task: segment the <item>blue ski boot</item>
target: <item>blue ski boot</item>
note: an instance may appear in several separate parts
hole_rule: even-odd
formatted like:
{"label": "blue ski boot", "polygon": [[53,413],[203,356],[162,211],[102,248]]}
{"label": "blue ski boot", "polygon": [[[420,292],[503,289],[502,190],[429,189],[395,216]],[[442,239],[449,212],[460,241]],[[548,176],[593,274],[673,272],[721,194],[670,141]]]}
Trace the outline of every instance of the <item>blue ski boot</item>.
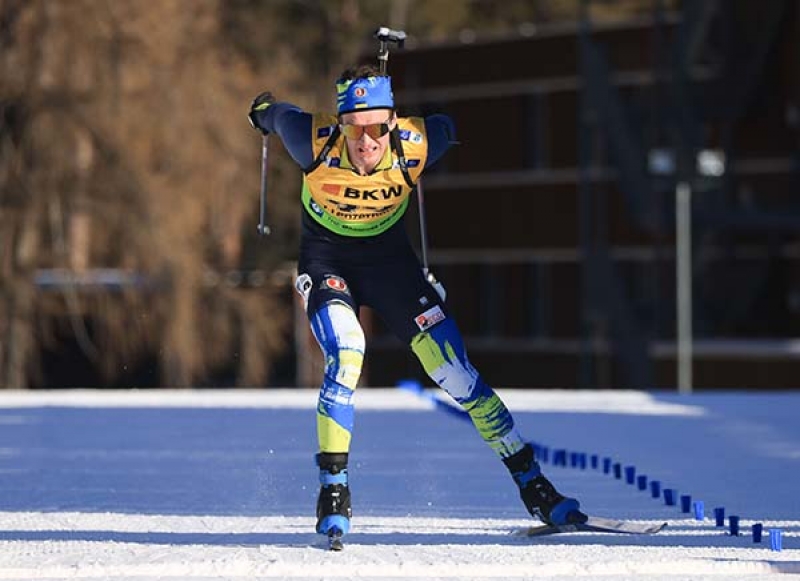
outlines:
{"label": "blue ski boot", "polygon": [[580,504],[576,499],[564,497],[554,487],[542,474],[539,464],[535,461],[532,444],[526,444],[521,451],[503,460],[520,490],[520,495],[525,506],[531,515],[553,526],[586,522],[587,516],[579,510]]}
{"label": "blue ski boot", "polygon": [[331,538],[339,538],[343,535],[348,533],[350,526],[350,519],[352,515],[350,491],[348,485],[347,463],[348,453],[320,453],[315,457],[320,470],[320,482],[321,486],[316,509],[317,518],[316,531]]}

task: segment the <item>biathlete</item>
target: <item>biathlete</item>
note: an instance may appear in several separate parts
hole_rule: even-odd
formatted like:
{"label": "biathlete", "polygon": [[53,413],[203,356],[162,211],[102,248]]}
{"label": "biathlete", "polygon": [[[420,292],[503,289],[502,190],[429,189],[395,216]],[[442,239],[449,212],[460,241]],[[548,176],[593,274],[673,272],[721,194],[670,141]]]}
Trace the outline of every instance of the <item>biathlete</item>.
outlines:
{"label": "biathlete", "polygon": [[457,401],[469,415],[478,433],[509,469],[529,513],[552,525],[586,521],[577,500],[561,495],[542,473],[532,446],[521,436],[508,409],[469,361],[460,333],[445,303],[442,288],[428,283],[403,223],[410,196],[423,171],[438,161],[454,141],[454,124],[448,115],[403,118],[396,115],[391,79],[370,64],[346,70],[337,81],[337,116],[307,113],[291,103],[277,102],[269,91],[254,98],[249,115],[252,125],[264,134],[278,134],[291,157],[303,169],[302,200],[302,226],[296,287],[303,299],[313,333],[324,354],[324,373],[317,406],[318,453],[316,457],[321,483],[317,506],[317,532],[331,536],[345,534],[350,530],[351,498],[348,486],[348,461],[354,418],[353,396],[360,376],[365,350],[365,335],[358,318],[359,306],[370,306],[394,334],[410,347],[431,379]]}

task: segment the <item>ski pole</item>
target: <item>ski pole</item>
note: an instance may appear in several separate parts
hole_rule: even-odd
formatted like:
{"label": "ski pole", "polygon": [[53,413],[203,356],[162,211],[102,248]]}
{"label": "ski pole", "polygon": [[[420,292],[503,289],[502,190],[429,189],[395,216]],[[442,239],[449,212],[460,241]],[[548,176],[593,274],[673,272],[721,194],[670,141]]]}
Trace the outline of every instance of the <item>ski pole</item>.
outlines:
{"label": "ski pole", "polygon": [[268,235],[272,232],[266,222],[267,183],[268,163],[268,134],[264,134],[262,137],[261,175],[260,192],[260,204],[259,223],[257,229],[259,235]]}
{"label": "ski pole", "polygon": [[446,290],[443,285],[430,270],[428,260],[428,253],[427,220],[426,222],[424,198],[421,179],[418,179],[416,186],[419,219],[421,251],[423,267],[423,273],[426,279],[436,291],[443,302],[446,298]]}
{"label": "ski pole", "polygon": [[378,39],[380,44],[378,53],[379,67],[381,75],[386,75],[389,52],[388,47],[390,42],[396,43],[398,48],[402,48],[406,39],[406,32],[399,30],[393,30],[386,27],[381,27],[375,32],[374,37]]}
{"label": "ski pole", "polygon": [[427,278],[429,272],[429,267],[427,251],[428,243],[427,231],[423,190],[422,185],[422,181],[420,178],[417,182],[416,187],[418,206],[419,224],[420,232],[421,250],[423,267],[423,271]]}
{"label": "ski pole", "polygon": [[[445,300],[446,292],[443,286],[429,269],[428,252],[427,224],[425,213],[424,198],[421,179],[417,180],[416,187],[419,219],[423,273],[426,279],[434,288],[441,298]],[[378,62],[381,75],[387,75],[389,51],[389,43],[396,43],[398,48],[402,48],[406,39],[406,33],[401,30],[393,30],[387,27],[380,27],[373,36],[379,40]]]}

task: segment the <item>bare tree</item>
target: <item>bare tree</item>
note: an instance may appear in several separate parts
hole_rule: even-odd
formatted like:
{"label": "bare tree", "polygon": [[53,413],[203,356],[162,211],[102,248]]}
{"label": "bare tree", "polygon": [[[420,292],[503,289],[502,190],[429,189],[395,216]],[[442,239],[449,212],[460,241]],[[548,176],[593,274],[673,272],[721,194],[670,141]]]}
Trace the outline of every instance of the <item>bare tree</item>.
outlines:
{"label": "bare tree", "polygon": [[118,295],[77,294],[71,285],[48,307],[70,313],[77,336],[88,313],[98,322],[92,337],[84,332],[84,350],[111,376],[126,359],[146,350],[159,352],[164,385],[189,386],[237,350],[244,351],[238,381],[249,385],[263,382],[281,345],[286,318],[271,285],[252,290],[207,285],[207,272],[240,267],[242,227],[252,218],[258,154],[244,116],[255,71],[245,60],[224,47],[219,0],[196,0],[188,11],[184,2],[30,0],[0,4],[2,126],[0,130],[0,186],[2,193],[2,332],[2,385],[21,388],[35,383],[35,336],[45,337],[48,317],[40,316],[45,302],[36,294],[35,270],[61,268],[75,274],[91,266],[113,268],[142,275],[143,285]]}

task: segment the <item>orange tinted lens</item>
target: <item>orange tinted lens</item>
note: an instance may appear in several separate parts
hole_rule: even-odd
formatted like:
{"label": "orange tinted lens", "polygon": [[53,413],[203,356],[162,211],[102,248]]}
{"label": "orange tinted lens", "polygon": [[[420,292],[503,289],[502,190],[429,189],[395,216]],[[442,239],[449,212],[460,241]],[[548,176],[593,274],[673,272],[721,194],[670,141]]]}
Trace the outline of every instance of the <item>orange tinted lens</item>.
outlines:
{"label": "orange tinted lens", "polygon": [[378,139],[386,134],[390,131],[388,123],[380,123],[378,124],[359,125],[347,124],[341,124],[341,130],[343,135],[348,138],[356,140],[361,138],[362,134],[365,133],[373,139]]}
{"label": "orange tinted lens", "polygon": [[348,124],[340,124],[342,134],[346,137],[352,139],[359,139],[363,132],[363,126]]}
{"label": "orange tinted lens", "polygon": [[364,131],[373,139],[378,139],[389,132],[389,128],[388,124],[384,123],[376,124],[367,125],[363,126]]}

